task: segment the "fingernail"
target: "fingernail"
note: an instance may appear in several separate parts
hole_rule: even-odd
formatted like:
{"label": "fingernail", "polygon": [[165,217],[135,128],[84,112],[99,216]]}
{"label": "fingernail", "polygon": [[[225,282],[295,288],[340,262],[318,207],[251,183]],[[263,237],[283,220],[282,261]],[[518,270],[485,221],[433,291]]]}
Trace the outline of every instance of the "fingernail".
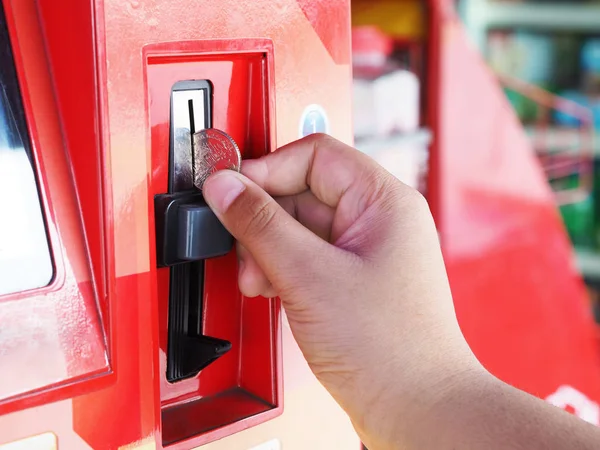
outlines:
{"label": "fingernail", "polygon": [[247,188],[234,172],[227,170],[222,170],[211,176],[205,183],[203,187],[203,191],[204,197],[210,207],[218,213],[225,213],[234,200]]}

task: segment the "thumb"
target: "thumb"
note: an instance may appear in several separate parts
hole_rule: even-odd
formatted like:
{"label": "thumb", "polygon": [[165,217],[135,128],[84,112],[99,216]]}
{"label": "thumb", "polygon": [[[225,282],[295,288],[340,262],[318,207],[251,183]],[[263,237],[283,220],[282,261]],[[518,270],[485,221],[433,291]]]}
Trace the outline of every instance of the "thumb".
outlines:
{"label": "thumb", "polygon": [[226,228],[252,255],[271,283],[278,290],[290,288],[295,279],[300,281],[300,274],[307,275],[311,272],[318,271],[319,264],[315,264],[315,257],[325,257],[329,248],[328,244],[293,218],[265,191],[245,176],[230,170],[221,170],[210,176],[202,187],[205,200]]}

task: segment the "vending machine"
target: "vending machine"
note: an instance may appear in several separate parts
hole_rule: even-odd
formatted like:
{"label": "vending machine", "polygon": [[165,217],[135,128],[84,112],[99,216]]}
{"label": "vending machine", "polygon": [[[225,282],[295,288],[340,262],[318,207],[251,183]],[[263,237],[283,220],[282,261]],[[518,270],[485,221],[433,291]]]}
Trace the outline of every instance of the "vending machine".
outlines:
{"label": "vending machine", "polygon": [[[0,9],[0,450],[113,449],[359,449],[361,445],[347,416],[313,376],[293,338],[278,298],[244,298],[237,287],[237,262],[231,239],[212,215],[192,181],[192,133],[205,129],[221,129],[236,141],[243,159],[256,158],[310,133],[324,132],[352,145],[350,0],[61,0],[1,0]],[[427,194],[440,231],[461,324],[476,353],[488,367],[508,381],[541,396],[564,395],[553,403],[573,404],[573,392],[586,398],[584,418],[594,420],[600,393],[600,366],[580,280],[569,262],[568,244],[550,197],[532,159],[522,155],[511,159],[501,147],[511,144],[513,157],[527,143],[475,53],[468,50],[450,1],[428,1],[423,120],[432,132]],[[521,180],[527,195],[503,178],[508,173]],[[488,104],[475,115],[468,106],[475,101]],[[529,266],[519,264],[527,254]]]}

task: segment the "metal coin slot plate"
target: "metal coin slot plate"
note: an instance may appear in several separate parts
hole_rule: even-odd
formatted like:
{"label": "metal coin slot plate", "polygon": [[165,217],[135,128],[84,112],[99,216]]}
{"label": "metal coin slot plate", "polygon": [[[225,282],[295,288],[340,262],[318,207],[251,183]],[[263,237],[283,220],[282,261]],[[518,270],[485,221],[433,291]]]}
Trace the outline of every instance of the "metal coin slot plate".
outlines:
{"label": "metal coin slot plate", "polygon": [[192,145],[192,135],[197,131],[212,127],[210,109],[212,88],[208,80],[194,80],[192,81],[182,81],[175,84],[172,89],[171,100],[171,120],[169,192],[171,193],[194,188],[193,176],[194,156]]}

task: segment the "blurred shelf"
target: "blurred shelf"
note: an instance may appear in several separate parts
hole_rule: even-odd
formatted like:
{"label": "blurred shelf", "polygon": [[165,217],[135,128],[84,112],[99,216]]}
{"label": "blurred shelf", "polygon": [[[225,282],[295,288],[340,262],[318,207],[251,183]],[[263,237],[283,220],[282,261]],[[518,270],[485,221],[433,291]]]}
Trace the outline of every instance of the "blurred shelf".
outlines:
{"label": "blurred shelf", "polygon": [[600,282],[600,253],[591,250],[577,249],[575,251],[577,267],[581,272],[584,278],[598,282]]}
{"label": "blurred shelf", "polygon": [[572,3],[567,0],[554,3],[544,3],[516,2],[485,0],[461,0],[460,13],[474,42],[480,50],[486,50],[487,33],[489,29],[497,28],[513,28],[517,27],[539,29],[554,31],[570,31],[600,33],[600,4]]}
{"label": "blurred shelf", "polygon": [[486,11],[485,15],[487,26],[491,28],[501,28],[524,27],[577,31],[595,32],[600,31],[600,4],[575,4],[567,2],[561,3],[507,3],[490,1],[485,4]]}
{"label": "blurred shelf", "polygon": [[[535,142],[543,143],[552,148],[560,149],[566,153],[573,152],[573,153],[580,152],[580,138],[581,134],[579,128],[574,128],[555,126],[550,126],[543,131],[533,126],[527,125],[524,127],[528,136]],[[600,154],[600,136],[595,132],[592,144],[593,154],[598,157]],[[590,145],[589,142],[585,144]]]}
{"label": "blurred shelf", "polygon": [[380,151],[392,148],[413,147],[421,147],[425,148],[430,144],[432,137],[431,131],[424,128],[411,133],[400,133],[387,136],[379,137],[357,138],[355,142],[355,147],[362,152],[369,155],[373,155]]}

